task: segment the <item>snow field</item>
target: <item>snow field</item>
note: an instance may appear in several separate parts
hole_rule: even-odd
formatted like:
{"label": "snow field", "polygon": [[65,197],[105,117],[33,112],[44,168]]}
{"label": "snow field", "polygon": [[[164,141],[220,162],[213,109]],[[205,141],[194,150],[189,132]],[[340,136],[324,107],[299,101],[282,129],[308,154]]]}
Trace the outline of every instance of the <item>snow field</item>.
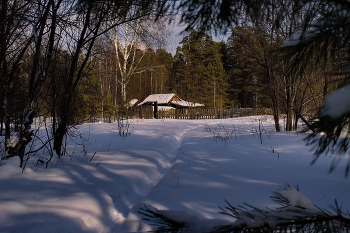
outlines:
{"label": "snow field", "polygon": [[[217,220],[235,221],[219,213],[218,206],[225,207],[225,199],[233,205],[249,204],[261,208],[274,206],[269,197],[279,187],[287,183],[292,186],[299,185],[300,191],[316,205],[324,209],[336,199],[348,210],[350,203],[348,196],[350,188],[350,180],[344,177],[343,163],[331,174],[326,173],[333,158],[321,157],[313,166],[309,165],[313,158],[312,153],[302,140],[304,135],[287,132],[274,133],[272,119],[265,116],[215,120],[155,120],[157,119],[131,121],[131,133],[127,138],[119,137],[116,124],[86,124],[78,127],[83,139],[82,145],[69,144],[70,155],[53,162],[49,169],[30,161],[24,173],[17,165],[19,161],[15,158],[0,162],[0,232],[140,232],[152,229],[148,223],[141,220],[142,216],[138,212],[140,208],[149,205],[159,209],[170,210],[171,214],[196,219],[198,232]],[[214,132],[229,136],[225,140],[219,137],[214,138]],[[79,141],[82,137],[76,137],[74,141]],[[209,127],[213,132],[206,131]]]}

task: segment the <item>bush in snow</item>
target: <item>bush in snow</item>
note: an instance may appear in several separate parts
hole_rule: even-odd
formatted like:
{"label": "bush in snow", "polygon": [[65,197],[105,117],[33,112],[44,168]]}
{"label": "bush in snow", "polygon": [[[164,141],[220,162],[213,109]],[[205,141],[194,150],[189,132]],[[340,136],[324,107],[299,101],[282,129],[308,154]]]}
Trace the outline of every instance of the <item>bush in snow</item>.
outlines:
{"label": "bush in snow", "polygon": [[224,141],[226,146],[226,141],[230,139],[231,139],[232,136],[234,132],[234,130],[227,129],[224,125],[220,124],[215,125],[217,126],[205,125],[205,131],[210,133],[211,135],[212,133],[213,138],[217,143],[218,139],[220,141]]}
{"label": "bush in snow", "polygon": [[122,106],[117,112],[117,126],[119,134],[119,136],[124,137],[126,137],[131,134],[130,129],[130,124],[128,116],[129,116],[128,108],[124,106]]}

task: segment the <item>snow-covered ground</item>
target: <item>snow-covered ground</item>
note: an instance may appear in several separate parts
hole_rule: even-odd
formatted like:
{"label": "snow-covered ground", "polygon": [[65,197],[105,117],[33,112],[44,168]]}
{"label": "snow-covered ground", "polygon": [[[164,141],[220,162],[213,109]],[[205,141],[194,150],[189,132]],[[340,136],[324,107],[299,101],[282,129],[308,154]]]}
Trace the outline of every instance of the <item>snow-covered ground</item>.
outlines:
{"label": "snow-covered ground", "polygon": [[146,231],[151,229],[147,222],[142,221],[138,211],[147,204],[159,209],[179,211],[182,217],[195,216],[203,220],[200,227],[214,219],[235,220],[219,213],[219,206],[226,206],[225,200],[235,206],[247,203],[260,208],[275,206],[270,197],[273,192],[287,183],[292,186],[298,185],[302,194],[309,198],[314,204],[325,209],[337,199],[344,209],[350,209],[350,179],[344,177],[344,161],[340,162],[337,169],[332,174],[327,172],[332,161],[332,157],[322,157],[313,165],[309,165],[313,159],[312,153],[302,140],[305,135],[288,132],[274,132],[272,119],[265,116],[219,120],[155,120],[132,120],[130,127],[131,134],[126,137],[119,137],[117,123],[87,124],[79,126],[80,135],[72,139],[80,145],[70,142],[68,147],[70,156],[54,160],[48,169],[32,160],[28,161],[25,171],[18,167],[19,162],[17,158],[1,161],[0,170],[0,232],[32,233],[49,232],[129,232]]}

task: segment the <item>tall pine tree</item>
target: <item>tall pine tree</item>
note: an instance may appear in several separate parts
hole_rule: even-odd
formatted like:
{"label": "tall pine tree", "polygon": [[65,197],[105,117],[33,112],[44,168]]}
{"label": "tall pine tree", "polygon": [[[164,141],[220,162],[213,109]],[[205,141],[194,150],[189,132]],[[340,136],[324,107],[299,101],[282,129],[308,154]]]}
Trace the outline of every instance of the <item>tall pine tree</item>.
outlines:
{"label": "tall pine tree", "polygon": [[180,97],[190,101],[202,103],[208,107],[219,108],[225,107],[227,103],[226,91],[227,87],[226,74],[223,66],[222,55],[220,52],[221,44],[213,41],[209,35],[203,32],[193,30],[179,43],[183,45],[177,48],[177,51],[175,55],[174,74],[174,90]]}

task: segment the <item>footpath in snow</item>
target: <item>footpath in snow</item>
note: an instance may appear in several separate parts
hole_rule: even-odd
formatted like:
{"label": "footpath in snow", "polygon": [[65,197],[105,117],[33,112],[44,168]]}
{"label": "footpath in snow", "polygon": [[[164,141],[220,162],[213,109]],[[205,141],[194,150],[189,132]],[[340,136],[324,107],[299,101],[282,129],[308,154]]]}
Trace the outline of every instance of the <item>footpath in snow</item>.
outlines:
{"label": "footpath in snow", "polygon": [[273,123],[268,116],[216,120],[136,120],[131,122],[130,129],[131,134],[126,137],[119,137],[117,124],[87,124],[79,127],[80,134],[73,139],[81,145],[70,142],[68,156],[53,162],[49,169],[45,169],[43,165],[36,166],[36,160],[30,160],[24,173],[18,167],[16,158],[0,162],[0,232],[127,232],[148,231],[151,227],[138,212],[144,206],[152,206],[159,209],[172,210],[183,217],[195,216],[201,226],[195,227],[197,232],[216,219],[234,220],[219,214],[219,206],[225,207],[225,200],[236,206],[245,203],[261,208],[274,206],[269,197],[275,190],[287,183],[293,186],[298,185],[302,193],[319,207],[326,208],[336,200],[343,205],[343,209],[350,209],[348,194],[350,190],[350,180],[344,177],[344,162],[340,162],[338,167],[331,175],[327,172],[333,159],[329,157],[320,158],[313,166],[309,165],[313,158],[312,153],[302,140],[304,135],[287,132],[273,132]]}
{"label": "footpath in snow", "polygon": [[[204,122],[194,121],[174,121],[164,122],[160,120],[136,120],[131,123],[128,137],[120,137],[116,123],[94,124],[86,124],[79,127],[79,133],[72,137],[68,147],[68,156],[53,160],[52,165],[47,169],[42,165],[36,163],[37,157],[29,161],[24,172],[18,166],[19,162],[18,158],[2,161],[0,167],[0,232],[109,232],[117,232],[119,225],[123,223],[131,208],[143,198],[159,181],[170,169],[181,144],[183,135],[193,128],[202,126]],[[39,158],[44,160],[46,156],[40,153]]]}

